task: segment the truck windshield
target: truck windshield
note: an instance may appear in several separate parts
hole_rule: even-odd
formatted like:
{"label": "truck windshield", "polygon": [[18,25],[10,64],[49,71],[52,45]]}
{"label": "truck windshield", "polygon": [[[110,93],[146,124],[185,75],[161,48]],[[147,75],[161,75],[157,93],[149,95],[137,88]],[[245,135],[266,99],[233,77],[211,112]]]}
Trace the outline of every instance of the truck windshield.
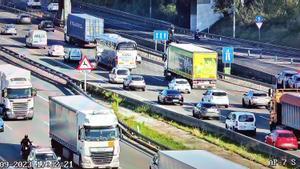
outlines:
{"label": "truck windshield", "polygon": [[85,140],[90,141],[108,141],[117,139],[118,135],[117,129],[116,128],[104,129],[86,128],[85,131]]}
{"label": "truck windshield", "polygon": [[121,42],[123,43],[119,43],[117,47],[117,50],[136,50],[137,48],[136,44],[132,42]]}
{"label": "truck windshield", "polygon": [[32,94],[30,93],[32,92],[31,88],[25,88],[21,89],[7,89],[7,97],[10,99],[28,98],[31,97]]}

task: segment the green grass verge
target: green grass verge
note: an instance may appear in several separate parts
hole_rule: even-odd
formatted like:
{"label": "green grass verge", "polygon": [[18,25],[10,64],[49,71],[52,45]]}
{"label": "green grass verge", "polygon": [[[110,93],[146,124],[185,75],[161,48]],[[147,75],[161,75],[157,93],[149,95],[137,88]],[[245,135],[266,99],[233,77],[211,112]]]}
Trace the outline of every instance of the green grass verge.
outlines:
{"label": "green grass verge", "polygon": [[157,130],[151,128],[142,123],[137,122],[133,116],[129,117],[126,117],[120,114],[121,113],[116,113],[118,117],[119,121],[120,120],[131,128],[136,130],[137,131],[138,131],[143,135],[171,149],[180,150],[185,149],[189,149],[184,144],[178,141],[176,141],[171,137],[164,134],[158,133]]}
{"label": "green grass verge", "polygon": [[[91,92],[99,98],[100,93],[100,98],[104,101],[112,103],[112,107],[115,112],[120,120],[133,129],[138,130],[137,126],[139,126],[139,130],[143,135],[148,137],[163,145],[172,149],[189,149],[183,143],[179,141],[175,141],[172,137],[164,135],[159,133],[154,129],[147,126],[143,123],[136,122],[133,117],[126,117],[118,113],[119,105],[130,109],[138,113],[140,113],[146,116],[150,116],[160,121],[162,121],[184,131],[188,132],[196,137],[207,141],[220,147],[224,148],[224,149],[237,154],[249,160],[256,162],[265,166],[269,165],[269,159],[268,155],[256,152],[244,147],[238,145],[232,141],[225,138],[221,138],[206,132],[200,130],[196,128],[188,127],[178,123],[165,119],[158,115],[154,112],[152,112],[149,106],[137,106],[126,102],[126,100],[119,99],[118,96],[114,95],[114,100],[111,93],[102,93],[104,92],[99,93]],[[284,166],[280,168],[285,168]]]}

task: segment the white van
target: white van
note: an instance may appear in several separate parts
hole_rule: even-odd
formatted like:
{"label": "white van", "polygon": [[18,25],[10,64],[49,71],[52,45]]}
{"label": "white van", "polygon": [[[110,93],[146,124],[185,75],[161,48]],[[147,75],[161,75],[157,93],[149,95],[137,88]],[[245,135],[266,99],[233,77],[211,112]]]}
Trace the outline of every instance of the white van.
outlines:
{"label": "white van", "polygon": [[26,36],[26,46],[29,47],[37,47],[46,48],[47,46],[47,32],[43,30],[30,30]]}
{"label": "white van", "polygon": [[254,114],[250,112],[231,112],[227,117],[225,122],[225,126],[228,130],[229,129],[239,132],[248,132],[252,135],[255,135],[256,133],[256,119]]}

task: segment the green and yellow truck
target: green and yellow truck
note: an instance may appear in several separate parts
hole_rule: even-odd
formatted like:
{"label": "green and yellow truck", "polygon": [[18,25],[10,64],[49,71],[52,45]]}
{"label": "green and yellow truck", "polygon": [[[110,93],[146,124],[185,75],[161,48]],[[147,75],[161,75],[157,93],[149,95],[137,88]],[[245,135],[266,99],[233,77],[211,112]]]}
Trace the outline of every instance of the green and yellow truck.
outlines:
{"label": "green and yellow truck", "polygon": [[164,75],[168,81],[169,80],[178,77],[184,78],[188,80],[193,88],[207,88],[216,86],[217,76],[218,52],[204,48],[191,44],[183,44],[171,43],[167,50],[165,61],[165,66]]}

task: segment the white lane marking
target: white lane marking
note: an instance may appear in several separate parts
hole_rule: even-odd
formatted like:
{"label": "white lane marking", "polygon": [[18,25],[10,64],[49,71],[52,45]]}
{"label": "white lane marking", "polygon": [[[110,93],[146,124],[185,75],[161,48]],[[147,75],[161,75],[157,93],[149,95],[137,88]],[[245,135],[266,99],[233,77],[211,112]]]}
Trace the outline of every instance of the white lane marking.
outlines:
{"label": "white lane marking", "polygon": [[45,98],[40,95],[36,95],[46,102],[49,102],[49,100]]}
{"label": "white lane marking", "polygon": [[259,117],[264,119],[265,120],[269,121],[270,119],[266,117],[262,116],[259,116]]}
{"label": "white lane marking", "polygon": [[49,123],[45,121],[43,121],[44,124],[48,126],[49,126]]}
{"label": "white lane marking", "polygon": [[12,130],[12,128],[6,124],[4,124],[6,128],[9,128],[7,129]]}

